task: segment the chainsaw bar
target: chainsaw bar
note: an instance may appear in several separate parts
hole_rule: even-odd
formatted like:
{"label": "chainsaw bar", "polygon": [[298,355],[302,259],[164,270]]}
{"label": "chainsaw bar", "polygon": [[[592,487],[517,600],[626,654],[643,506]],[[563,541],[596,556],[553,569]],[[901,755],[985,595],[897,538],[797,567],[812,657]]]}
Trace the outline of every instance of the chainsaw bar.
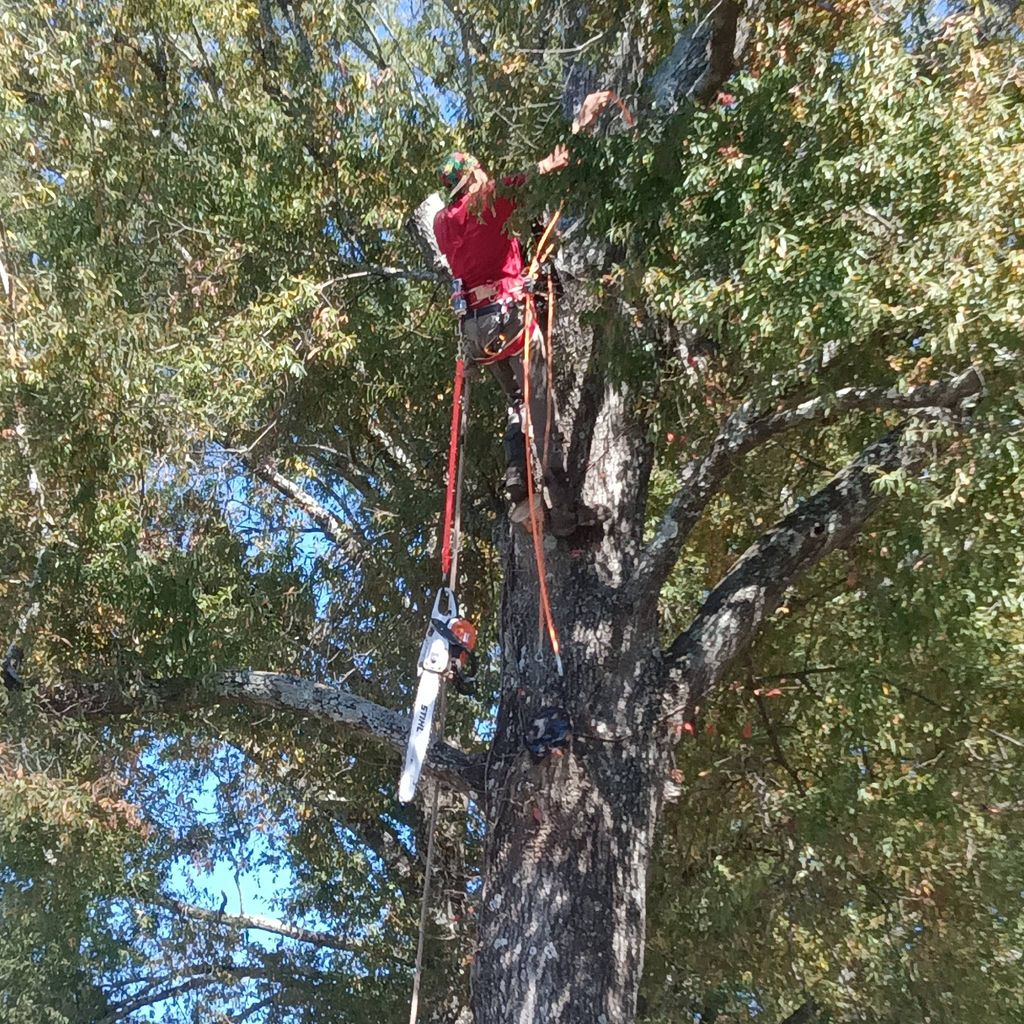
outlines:
{"label": "chainsaw bar", "polygon": [[437,672],[423,671],[420,675],[415,699],[412,723],[399,789],[399,800],[404,803],[413,800],[420,775],[429,749],[434,712],[440,691],[441,677]]}

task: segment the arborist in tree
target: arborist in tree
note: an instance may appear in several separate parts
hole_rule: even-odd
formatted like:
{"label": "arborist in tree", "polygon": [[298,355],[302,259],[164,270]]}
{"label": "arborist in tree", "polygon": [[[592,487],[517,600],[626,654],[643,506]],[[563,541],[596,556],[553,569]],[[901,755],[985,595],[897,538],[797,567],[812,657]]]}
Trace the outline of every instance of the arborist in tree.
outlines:
{"label": "arborist in tree", "polygon": [[[434,217],[435,237],[459,286],[456,298],[464,298],[467,308],[460,321],[467,359],[478,365],[487,365],[509,400],[508,421],[504,442],[506,465],[505,481],[514,523],[524,522],[530,513],[526,475],[529,471],[523,423],[524,374],[522,352],[525,292],[532,282],[525,281],[521,243],[505,230],[516,205],[515,193],[527,182],[526,173],[503,178],[501,192],[474,156],[456,151],[445,160],[439,174],[447,195],[447,206]],[[544,349],[550,342],[535,321],[530,353],[530,427],[544,472],[552,534],[568,537],[581,527],[595,524],[594,511],[574,501],[568,479]],[[573,125],[573,132],[589,128],[614,96],[610,91],[598,91],[587,96]],[[559,145],[534,168],[539,175],[561,171],[570,162],[567,146]]]}

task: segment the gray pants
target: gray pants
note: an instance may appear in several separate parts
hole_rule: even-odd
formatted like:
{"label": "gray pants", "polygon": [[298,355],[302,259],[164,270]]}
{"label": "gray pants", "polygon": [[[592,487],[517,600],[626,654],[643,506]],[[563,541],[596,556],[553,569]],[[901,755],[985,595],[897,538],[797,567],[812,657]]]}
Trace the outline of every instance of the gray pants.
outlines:
{"label": "gray pants", "polygon": [[[552,507],[570,508],[572,503],[566,475],[562,442],[558,428],[553,394],[548,377],[545,355],[547,340],[538,329],[531,340],[530,365],[530,426],[537,456],[545,466],[545,481]],[[520,333],[523,325],[522,310],[520,303],[504,303],[501,310],[480,317],[466,316],[461,323],[468,360],[487,358],[489,346],[501,347]],[[524,390],[524,358],[521,354],[486,364],[508,399],[510,410],[519,420],[521,431]],[[505,452],[509,452],[508,435]]]}

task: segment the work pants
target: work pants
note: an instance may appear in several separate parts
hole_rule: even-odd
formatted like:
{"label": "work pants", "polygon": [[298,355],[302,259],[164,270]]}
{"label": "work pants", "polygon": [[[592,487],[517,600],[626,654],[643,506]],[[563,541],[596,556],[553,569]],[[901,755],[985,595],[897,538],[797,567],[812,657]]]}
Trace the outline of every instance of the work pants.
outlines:
{"label": "work pants", "polygon": [[[535,322],[530,349],[530,427],[538,457],[546,465],[544,479],[552,507],[571,508],[572,501],[567,479],[562,441],[558,427],[553,393],[548,376],[545,348],[548,341]],[[523,328],[523,311],[521,302],[502,303],[501,309],[482,316],[466,316],[461,323],[469,361],[488,358],[488,348],[500,347],[518,336]],[[511,463],[517,443],[521,449],[525,472],[525,445],[522,435],[524,391],[524,359],[522,353],[487,363],[488,368],[505,394],[519,421],[519,440],[506,434],[506,451]]]}

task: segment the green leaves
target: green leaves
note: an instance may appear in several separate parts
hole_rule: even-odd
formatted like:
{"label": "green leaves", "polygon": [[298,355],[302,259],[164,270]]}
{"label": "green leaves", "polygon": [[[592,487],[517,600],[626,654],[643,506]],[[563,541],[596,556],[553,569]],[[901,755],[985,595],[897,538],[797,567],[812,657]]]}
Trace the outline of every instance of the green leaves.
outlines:
{"label": "green leaves", "polygon": [[[144,705],[121,725],[68,723],[69,701],[135,694],[142,678],[194,677],[244,665],[300,672],[395,707],[407,704],[425,589],[436,581],[436,528],[453,348],[442,288],[379,270],[420,264],[402,223],[433,184],[439,155],[465,145],[498,173],[527,167],[567,133],[558,98],[569,61],[618,67],[622,5],[591,4],[581,50],[559,48],[576,14],[536,5],[197,4],[189,0],[104,5],[16,0],[0,11],[0,260],[5,270],[0,367],[0,641],[25,633],[26,673],[52,717],[25,719],[11,697],[0,732],[0,898],[10,930],[0,945],[0,991],[28,993],[0,1006],[11,1022],[101,1020],[108,1009],[97,979],[159,951],[167,964],[197,943],[222,965],[235,936],[97,910],[177,879],[176,866],[236,856],[229,834],[268,836],[260,857],[291,880],[280,914],[373,937],[364,961],[302,950],[257,966],[288,980],[278,1018],[397,1020],[417,914],[416,817],[400,818],[375,749],[291,718],[205,707],[155,719]],[[729,689],[678,738],[684,800],[668,812],[654,873],[646,1020],[678,1021],[681,1006],[724,1020],[783,1019],[805,991],[835,1020],[1010,1020],[1020,1016],[1021,610],[1020,324],[1024,311],[1024,139],[1018,38],[983,35],[970,13],[934,25],[855,1],[841,8],[767,6],[753,23],[745,64],[715,101],[659,122],[639,96],[640,129],[573,139],[574,166],[531,187],[522,217],[568,196],[567,215],[615,245],[617,263],[593,287],[612,351],[602,372],[626,383],[655,453],[650,521],[673,495],[679,470],[743,401],[761,408],[859,383],[912,386],[978,364],[989,391],[970,428],[921,480],[880,477],[890,510],[849,553],[832,557],[794,591]],[[885,427],[884,418],[863,413],[784,437],[751,455],[703,520],[661,598],[664,635],[672,639],[744,548]],[[503,562],[492,538],[502,412],[492,393],[476,392],[467,484],[464,600],[479,624],[493,623]],[[479,856],[479,823],[446,825],[445,983],[459,991],[472,942],[465,922]],[[250,467],[268,457],[353,543],[340,552]],[[449,730],[474,746],[489,712],[489,694],[450,710]],[[216,769],[226,775],[206,820],[177,800]],[[641,62],[658,62],[685,12],[661,8]],[[212,1014],[252,991],[222,971]],[[54,1003],[56,991],[82,993],[77,1005]]]}

